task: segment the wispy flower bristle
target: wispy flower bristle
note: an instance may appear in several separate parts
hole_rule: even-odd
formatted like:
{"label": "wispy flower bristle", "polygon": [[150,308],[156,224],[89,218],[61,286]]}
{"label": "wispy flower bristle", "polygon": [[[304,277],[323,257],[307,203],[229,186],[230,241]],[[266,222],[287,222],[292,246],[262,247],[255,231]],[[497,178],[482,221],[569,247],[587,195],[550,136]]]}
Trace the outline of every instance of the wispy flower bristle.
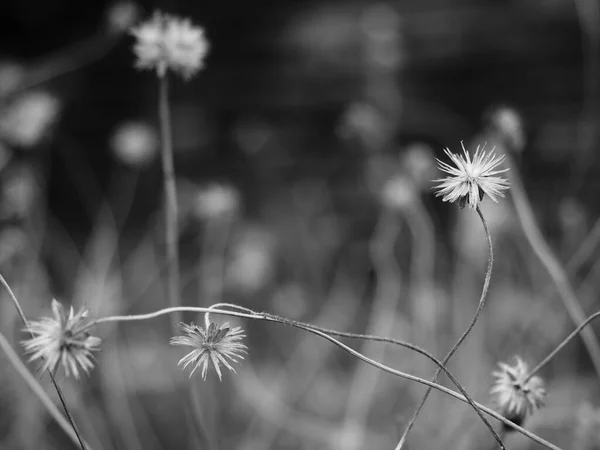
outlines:
{"label": "wispy flower bristle", "polygon": [[500,370],[492,373],[496,380],[490,392],[495,398],[497,404],[504,416],[517,424],[521,423],[536,410],[544,406],[544,400],[546,393],[543,381],[539,376],[535,376],[529,377],[529,370],[528,365],[517,355],[515,364],[511,365],[501,362],[499,364]]}
{"label": "wispy flower bristle", "polygon": [[244,359],[243,354],[247,353],[247,346],[240,342],[245,336],[241,327],[230,328],[228,323],[219,326],[213,322],[206,328],[192,324],[181,323],[180,327],[186,335],[172,337],[170,341],[171,345],[180,345],[189,346],[194,349],[181,359],[178,364],[184,369],[191,364],[193,368],[190,374],[190,378],[197,369],[201,368],[202,379],[206,380],[209,365],[212,364],[220,380],[222,380],[221,364],[231,371],[235,373],[235,370],[228,360],[238,363],[238,359]]}
{"label": "wispy flower bristle", "polygon": [[25,330],[31,334],[31,338],[23,340],[23,344],[27,353],[31,354],[30,361],[37,360],[43,360],[42,369],[54,373],[61,364],[67,376],[72,375],[79,380],[80,369],[87,373],[93,368],[93,356],[91,352],[97,350],[101,342],[100,338],[91,335],[86,331],[90,322],[87,318],[89,310],[82,308],[76,314],[72,306],[67,314],[63,306],[57,301],[53,299],[52,304],[53,317],[44,317],[36,321],[30,321]]}
{"label": "wispy flower bristle", "polygon": [[492,150],[488,153],[484,152],[485,144],[482,148],[478,146],[472,158],[461,142],[464,156],[455,154],[446,149],[444,151],[454,164],[453,166],[437,159],[440,170],[449,174],[446,178],[433,180],[437,184],[433,189],[437,189],[436,196],[442,196],[442,201],[453,202],[458,202],[461,208],[467,204],[474,210],[486,195],[497,203],[497,197],[504,197],[502,191],[509,188],[509,181],[498,175],[509,170],[507,169],[496,169],[504,162],[504,155],[496,156]]}

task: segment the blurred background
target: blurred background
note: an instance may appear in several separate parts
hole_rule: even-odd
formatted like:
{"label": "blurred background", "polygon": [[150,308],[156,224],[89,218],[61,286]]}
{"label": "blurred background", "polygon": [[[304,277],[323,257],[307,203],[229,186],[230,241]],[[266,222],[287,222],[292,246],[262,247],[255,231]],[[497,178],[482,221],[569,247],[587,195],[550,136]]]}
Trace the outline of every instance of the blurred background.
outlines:
{"label": "blurred background", "polygon": [[[470,321],[477,305],[487,260],[486,239],[475,212],[443,203],[432,195],[430,180],[441,177],[434,162],[445,146],[458,153],[461,140],[471,149],[484,142],[509,156],[510,177],[520,179],[539,228],[565,269],[586,314],[597,311],[600,271],[597,263],[600,117],[600,6],[596,0],[473,0],[188,2],[184,1],[133,3],[3,0],[0,9],[0,270],[17,294],[29,319],[48,314],[51,298],[89,308],[95,316],[146,312],[165,307],[162,180],[160,171],[156,75],[134,70],[130,27],[159,8],[204,26],[212,47],[203,72],[187,83],[173,77],[171,103],[179,200],[182,300],[185,305],[207,306],[222,300],[343,331],[362,332],[408,340],[442,358]],[[175,364],[185,353],[167,344],[171,333],[167,316],[152,321],[97,327],[104,344],[91,377],[79,381],[58,377],[84,437],[94,449],[393,449],[425,389],[361,364],[329,343],[290,327],[231,319],[246,330],[249,355],[235,374],[190,379]],[[493,406],[488,394],[497,362],[519,355],[534,366],[575,327],[553,282],[528,243],[510,193],[500,203],[482,202],[497,252],[489,302],[472,334],[448,367],[478,401]],[[581,339],[576,339],[542,373],[548,385],[547,407],[534,415],[525,426],[565,449],[600,450],[598,379]],[[2,354],[0,358],[0,449],[75,449]],[[493,449],[493,439],[470,408],[433,391],[411,435],[410,449]],[[352,341],[354,347],[398,369],[428,378],[436,371],[431,362],[407,350]],[[0,304],[0,329],[20,352],[21,323],[5,293]],[[199,396],[204,424],[193,424],[186,397]],[[505,441],[510,449],[541,449],[520,435],[509,434]],[[40,382],[56,397],[47,377]]]}

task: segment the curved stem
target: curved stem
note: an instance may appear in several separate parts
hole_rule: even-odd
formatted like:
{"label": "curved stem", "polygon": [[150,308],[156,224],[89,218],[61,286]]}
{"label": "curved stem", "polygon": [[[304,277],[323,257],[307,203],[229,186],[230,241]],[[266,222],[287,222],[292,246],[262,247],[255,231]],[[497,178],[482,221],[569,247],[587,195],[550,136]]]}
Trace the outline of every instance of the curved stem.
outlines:
{"label": "curved stem", "polygon": [[392,338],[387,338],[373,335],[369,335],[341,332],[317,326],[311,324],[307,324],[271,315],[266,316],[275,319],[279,322],[299,327],[303,329],[312,329],[333,336],[343,337],[351,339],[357,339],[394,344],[410,349],[426,357],[438,366],[448,377],[451,381],[463,395],[469,404],[470,404],[489,430],[501,448],[505,447],[500,437],[493,428],[489,421],[485,417],[472,398],[463,387],[443,364],[432,355],[423,349],[413,344]]}
{"label": "curved stem", "polygon": [[[491,238],[486,221],[478,205],[476,210],[481,220],[487,239],[489,253],[487,267],[484,283],[478,306],[474,315],[466,330],[465,330],[456,343],[442,361],[442,364],[445,366],[472,330],[480,315],[485,305],[493,266],[493,251]],[[399,442],[396,447],[396,450],[402,449],[413,426],[431,391],[431,388],[428,388],[408,424]],[[439,367],[432,379],[432,383],[436,381],[441,372]]]}
{"label": "curved stem", "polygon": [[[544,238],[538,226],[520,177],[517,170],[513,170],[511,178],[511,191],[516,213],[527,239],[536,255],[552,279],[560,296],[564,306],[572,322],[576,325],[584,321],[586,317],[585,312],[579,302],[566,272]],[[600,377],[600,341],[592,329],[586,329],[580,334],[598,377]],[[516,167],[514,160],[507,154],[509,165]]]}
{"label": "curved stem", "polygon": [[164,315],[181,312],[189,312],[204,313],[217,314],[240,317],[254,319],[260,319],[265,317],[258,313],[248,313],[233,311],[229,311],[221,309],[216,309],[208,307],[192,307],[180,306],[178,307],[171,307],[144,314],[133,315],[111,316],[92,320],[87,324],[86,329],[101,323],[136,321],[141,321],[155,318]]}
{"label": "curved stem", "polygon": [[600,317],[600,312],[596,312],[589,317],[583,322],[568,336],[547,356],[536,366],[530,371],[524,382],[525,383],[547,364],[574,338],[581,332],[583,328],[598,317]]}
{"label": "curved stem", "polygon": [[[82,449],[83,450],[87,449],[85,443],[78,430],[74,420],[69,410],[65,399],[61,389],[58,384],[52,371],[48,369],[48,373],[54,386],[66,415],[70,424],[73,429],[76,438],[75,442],[79,444]],[[0,273],[0,282],[4,287],[8,293],[26,329],[29,329],[29,323],[19,302],[9,285],[2,275]],[[68,435],[72,438],[72,433]],[[30,333],[32,338],[35,336]]]}
{"label": "curved stem", "polygon": [[[317,335],[333,343],[348,353],[377,368],[393,375],[422,384],[451,396],[465,403],[469,403],[466,398],[452,390],[428,380],[393,369],[383,364],[369,358],[325,333],[309,327],[305,327],[299,324],[290,324],[296,327]],[[517,431],[549,449],[554,450],[562,450],[558,447],[512,422],[500,414],[485,406],[475,402],[475,406],[487,414],[500,421],[507,426]]]}
{"label": "curved stem", "polygon": [[[283,320],[265,313],[248,314],[234,311],[217,310],[209,308],[197,307],[180,307],[178,308],[166,308],[152,313],[128,316],[114,316],[97,319],[91,322],[89,326],[102,323],[121,321],[136,321],[154,318],[171,313],[175,310],[205,313],[208,312],[215,314],[243,317],[258,320],[267,320],[280,323],[288,324],[320,336],[328,340],[352,355],[371,365],[396,376],[428,386],[453,397],[465,403],[469,403],[467,398],[450,389],[427,380],[402,372],[398,371],[376,361],[374,361],[342,343],[326,333],[310,327],[298,322]],[[472,402],[480,410],[500,421],[507,426],[528,437],[538,443],[552,450],[561,450],[560,448],[548,442],[531,432],[510,421],[500,414],[489,408],[476,402]],[[384,338],[377,338],[384,342],[390,342],[393,340]],[[360,338],[356,334],[353,338]]]}

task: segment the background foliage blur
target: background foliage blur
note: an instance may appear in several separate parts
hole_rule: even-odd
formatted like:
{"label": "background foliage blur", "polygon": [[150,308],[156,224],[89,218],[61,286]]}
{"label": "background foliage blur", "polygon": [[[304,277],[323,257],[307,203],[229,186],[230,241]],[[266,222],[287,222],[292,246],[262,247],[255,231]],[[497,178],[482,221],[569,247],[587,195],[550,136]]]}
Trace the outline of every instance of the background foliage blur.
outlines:
{"label": "background foliage blur", "polygon": [[[0,270],[13,286],[29,318],[47,314],[52,297],[90,307],[94,315],[149,311],[164,306],[161,177],[158,155],[156,76],[134,70],[128,27],[157,8],[186,17],[205,27],[212,48],[204,71],[190,83],[173,80],[172,107],[180,207],[183,304],[203,306],[223,300],[336,329],[398,337],[416,343],[441,358],[468,323],[477,304],[487,256],[484,235],[475,213],[441,203],[431,195],[430,180],[438,177],[434,158],[447,146],[458,152],[461,139],[470,148],[485,141],[513,154],[542,231],[568,271],[585,311],[596,311],[600,265],[596,264],[600,72],[599,6],[595,0],[444,0],[381,2],[366,1],[190,2],[125,3],[3,0],[0,17]],[[250,355],[234,377],[189,380],[175,365],[182,355],[168,344],[168,318],[101,329],[103,348],[92,376],[81,383],[60,379],[83,433],[94,448],[392,449],[423,391],[421,387],[376,372],[315,337],[277,326],[246,322]],[[546,272],[530,250],[508,195],[500,204],[483,203],[496,248],[496,263],[487,311],[449,367],[475,398],[486,404],[495,362],[520,354],[532,363],[538,361],[573,328]],[[575,341],[543,374],[549,384],[548,406],[526,425],[556,444],[574,450],[600,449],[598,383],[581,342]],[[0,449],[73,448],[0,354]],[[434,393],[411,436],[412,448],[483,449],[493,442],[470,408]],[[430,378],[435,368],[412,352],[354,343],[368,354],[402,370]],[[193,427],[183,399],[189,383],[198,383],[206,423],[204,433]],[[0,329],[19,347],[20,324],[10,302],[0,303]],[[535,448],[521,436],[508,436],[510,449]]]}

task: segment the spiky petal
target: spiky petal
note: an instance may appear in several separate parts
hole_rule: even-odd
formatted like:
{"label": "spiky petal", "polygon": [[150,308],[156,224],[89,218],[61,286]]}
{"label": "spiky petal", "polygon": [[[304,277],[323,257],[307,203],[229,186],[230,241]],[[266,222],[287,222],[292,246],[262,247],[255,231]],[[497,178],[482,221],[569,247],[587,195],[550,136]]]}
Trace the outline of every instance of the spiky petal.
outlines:
{"label": "spiky petal", "polygon": [[529,369],[527,364],[519,356],[515,356],[515,365],[510,365],[503,362],[498,363],[500,370],[492,373],[496,380],[490,392],[495,398],[496,403],[504,416],[518,424],[523,422],[525,418],[544,405],[544,400],[546,393],[543,380],[538,376],[533,376],[529,378]]}
{"label": "spiky petal", "polygon": [[180,323],[180,327],[186,335],[171,337],[170,344],[175,345],[191,346],[193,350],[181,359],[178,364],[184,369],[189,365],[193,367],[190,378],[198,368],[201,368],[202,378],[206,381],[209,365],[212,364],[220,380],[222,380],[221,364],[231,371],[235,373],[235,370],[229,361],[239,363],[238,359],[244,359],[242,354],[247,353],[247,346],[240,342],[245,336],[241,327],[230,328],[228,322],[220,325],[211,322],[207,328],[193,324]]}
{"label": "spiky petal", "polygon": [[42,370],[50,370],[53,374],[61,364],[67,376],[73,375],[78,380],[81,368],[86,374],[93,368],[93,356],[91,352],[97,350],[101,342],[100,338],[91,335],[86,331],[89,327],[88,310],[82,307],[76,314],[72,306],[67,314],[62,304],[53,299],[51,306],[53,317],[43,317],[39,320],[30,322],[24,331],[30,333],[31,337],[22,341],[26,352],[31,354],[30,361],[37,360],[42,360]]}
{"label": "spiky petal", "polygon": [[486,195],[497,203],[497,197],[504,197],[502,191],[509,188],[509,181],[498,175],[509,170],[507,169],[496,169],[504,162],[504,156],[495,156],[493,149],[488,153],[484,152],[485,144],[482,148],[478,146],[472,158],[461,142],[464,155],[454,154],[448,149],[443,150],[455,165],[453,166],[438,159],[438,168],[451,176],[433,181],[438,184],[433,189],[437,189],[436,196],[442,196],[442,201],[453,202],[458,202],[461,209],[467,202],[470,208],[475,209],[479,203]]}

